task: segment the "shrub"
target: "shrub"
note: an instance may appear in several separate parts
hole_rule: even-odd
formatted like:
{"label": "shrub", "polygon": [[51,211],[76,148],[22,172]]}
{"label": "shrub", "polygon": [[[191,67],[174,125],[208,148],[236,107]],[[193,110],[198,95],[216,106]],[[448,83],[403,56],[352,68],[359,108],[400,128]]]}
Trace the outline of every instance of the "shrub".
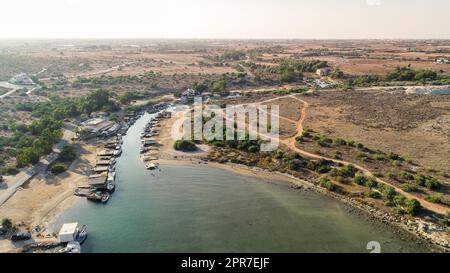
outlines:
{"label": "shrub", "polygon": [[385,200],[390,201],[392,201],[396,194],[395,188],[392,187],[387,185],[381,185],[380,188],[380,190]]}
{"label": "shrub", "polygon": [[401,185],[401,189],[407,192],[414,192],[418,191],[418,188],[416,184],[408,183],[406,183]]}
{"label": "shrub", "polygon": [[368,191],[364,193],[365,196],[371,198],[376,199],[380,199],[382,196],[379,192],[375,191]]}
{"label": "shrub", "polygon": [[430,177],[425,181],[425,186],[429,189],[438,189],[441,185],[441,184],[436,178]]}
{"label": "shrub", "polygon": [[404,171],[404,172],[401,173],[400,176],[401,177],[404,179],[409,180],[414,180],[414,176],[413,175],[409,173]]}
{"label": "shrub", "polygon": [[76,156],[75,148],[74,147],[69,145],[65,145],[62,149],[60,154],[59,155],[58,159],[62,161],[67,162],[75,160]]}
{"label": "shrub", "polygon": [[338,138],[332,141],[337,145],[347,145],[347,143],[344,139]]}
{"label": "shrub", "polygon": [[426,199],[431,202],[434,203],[438,203],[443,204],[449,206],[450,206],[450,200],[444,196],[445,195],[438,193],[440,194],[433,194],[427,197]]}
{"label": "shrub", "polygon": [[64,165],[60,164],[56,164],[52,166],[51,165],[50,171],[54,174],[59,174],[65,171],[66,171],[66,167]]}
{"label": "shrub", "polygon": [[373,172],[373,175],[376,177],[383,177],[383,174],[379,172]]}
{"label": "shrub", "polygon": [[374,188],[377,187],[378,184],[376,180],[376,177],[369,177],[366,182],[365,185],[370,188]]}
{"label": "shrub", "polygon": [[13,230],[14,226],[14,224],[13,224],[11,219],[7,218],[4,218],[1,223],[2,227],[6,230],[8,231]]}
{"label": "shrub", "polygon": [[396,174],[392,172],[388,172],[387,174],[386,172],[387,177],[391,179],[395,179],[393,180],[397,179],[397,178]]}
{"label": "shrub", "polygon": [[426,176],[421,174],[417,174],[419,175],[414,176],[414,180],[416,184],[420,186],[424,186],[428,188],[429,189],[436,189],[440,187],[441,185],[440,181],[435,178],[430,176]]}
{"label": "shrub", "polygon": [[331,191],[335,190],[335,186],[330,180],[326,178],[322,178],[320,181],[320,186],[325,188],[329,190],[330,191]]}
{"label": "shrub", "polygon": [[364,175],[356,175],[353,180],[354,183],[358,185],[365,185],[368,180]]}
{"label": "shrub", "polygon": [[174,144],[174,149],[180,151],[187,152],[191,151],[195,151],[198,149],[194,142],[189,140],[177,140]]}
{"label": "shrub", "polygon": [[345,177],[354,177],[354,176],[357,171],[357,169],[353,166],[355,165],[350,164],[343,167],[339,170],[340,175],[341,175]]}
{"label": "shrub", "polygon": [[404,203],[405,207],[405,211],[412,216],[416,215],[419,211],[421,209],[421,205],[420,202],[415,199],[407,199]]}
{"label": "shrub", "polygon": [[404,159],[399,155],[395,153],[391,152],[388,155],[388,157],[389,159],[395,161],[393,160],[404,161]]}
{"label": "shrub", "polygon": [[379,161],[383,161],[386,160],[386,156],[382,154],[376,154],[375,157],[375,159]]}

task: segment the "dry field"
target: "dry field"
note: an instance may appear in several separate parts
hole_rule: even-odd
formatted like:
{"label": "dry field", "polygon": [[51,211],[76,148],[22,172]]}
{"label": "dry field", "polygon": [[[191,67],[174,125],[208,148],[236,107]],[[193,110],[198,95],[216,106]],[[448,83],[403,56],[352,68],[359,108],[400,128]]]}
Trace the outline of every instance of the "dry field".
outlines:
{"label": "dry field", "polygon": [[367,147],[374,149],[379,149],[386,152],[392,151],[429,168],[450,172],[450,168],[448,164],[450,160],[450,133],[447,121],[450,116],[450,96],[434,96],[394,95],[380,91],[357,91],[331,92],[322,92],[318,95],[306,97],[310,105],[305,123],[305,127],[330,136],[334,138],[338,137],[362,143]]}

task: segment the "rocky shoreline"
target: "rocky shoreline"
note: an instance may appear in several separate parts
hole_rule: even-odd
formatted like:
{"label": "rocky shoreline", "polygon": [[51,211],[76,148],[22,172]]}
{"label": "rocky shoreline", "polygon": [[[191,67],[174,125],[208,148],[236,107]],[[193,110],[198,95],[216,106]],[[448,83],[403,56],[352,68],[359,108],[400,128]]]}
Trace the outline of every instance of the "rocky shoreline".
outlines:
{"label": "rocky shoreline", "polygon": [[[331,192],[309,181],[303,180],[288,174],[280,172],[272,172],[256,167],[251,167],[246,165],[233,163],[217,163],[239,168],[254,172],[275,174],[288,177],[296,181],[296,183],[292,183],[291,187],[295,189],[302,189],[308,191],[313,191],[337,200],[347,205],[350,213],[363,214],[371,221],[384,225],[391,229],[396,233],[402,236],[407,236],[410,240],[414,241],[418,244],[427,247],[433,252],[450,252],[450,243],[446,238],[448,235],[448,230],[431,222],[404,215],[399,215],[384,211],[363,203],[354,198]],[[216,163],[215,161],[207,161]]]}

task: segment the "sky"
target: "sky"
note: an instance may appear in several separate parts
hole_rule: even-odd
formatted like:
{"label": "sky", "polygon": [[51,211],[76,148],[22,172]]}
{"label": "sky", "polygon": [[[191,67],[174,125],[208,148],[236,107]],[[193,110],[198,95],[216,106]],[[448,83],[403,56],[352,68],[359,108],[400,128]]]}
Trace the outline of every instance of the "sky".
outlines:
{"label": "sky", "polygon": [[445,0],[0,0],[0,38],[176,38],[275,39],[433,39],[450,39],[450,0]]}

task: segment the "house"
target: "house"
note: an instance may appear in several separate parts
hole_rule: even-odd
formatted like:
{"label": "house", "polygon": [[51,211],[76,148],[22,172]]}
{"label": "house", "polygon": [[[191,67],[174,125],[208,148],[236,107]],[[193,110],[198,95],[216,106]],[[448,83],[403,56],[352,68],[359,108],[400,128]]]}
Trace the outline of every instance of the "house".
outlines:
{"label": "house", "polygon": [[319,76],[327,76],[331,73],[331,69],[329,68],[321,68],[316,70],[316,74]]}
{"label": "house", "polygon": [[58,234],[59,241],[62,243],[73,241],[77,238],[76,237],[78,229],[78,223],[76,222],[72,223],[65,223],[61,228]]}
{"label": "house", "polygon": [[86,139],[98,136],[105,132],[107,132],[110,128],[114,126],[114,123],[104,118],[93,118],[82,123],[80,127],[80,138],[82,139]]}
{"label": "house", "polygon": [[25,73],[21,73],[13,77],[9,80],[9,83],[19,85],[34,85],[34,83],[32,79]]}

